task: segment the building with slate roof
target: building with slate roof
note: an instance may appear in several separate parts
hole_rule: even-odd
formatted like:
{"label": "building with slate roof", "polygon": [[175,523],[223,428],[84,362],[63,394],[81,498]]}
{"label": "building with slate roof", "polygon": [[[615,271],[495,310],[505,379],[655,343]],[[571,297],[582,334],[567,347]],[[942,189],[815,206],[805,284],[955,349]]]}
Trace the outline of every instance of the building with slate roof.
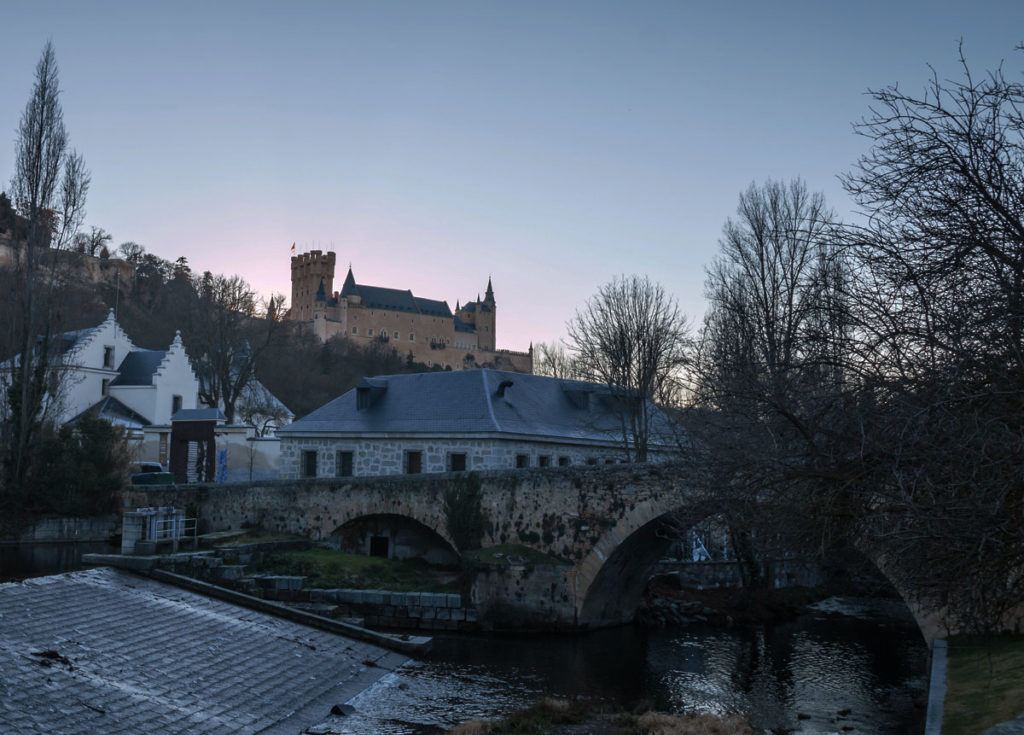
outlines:
{"label": "building with slate roof", "polygon": [[[167,350],[139,349],[119,326],[111,309],[104,322],[95,327],[62,333],[57,337],[53,373],[47,400],[46,412],[58,424],[72,423],[86,415],[105,419],[126,429],[128,437],[134,441],[135,460],[157,462],[167,466],[171,453],[172,416],[205,408],[198,399],[199,382],[178,332]],[[218,461],[223,460],[219,476],[231,480],[277,477],[278,442],[271,437],[274,427],[293,418],[292,413],[255,378],[241,395],[238,411],[258,426],[218,426]],[[8,381],[0,380],[0,401]],[[11,362],[0,364],[0,371],[9,370]],[[219,415],[219,410],[206,409]]]}
{"label": "building with slate roof", "polygon": [[[277,432],[281,440],[281,478],[382,475],[616,463],[625,460],[619,394],[603,385],[497,370],[480,370],[395,375],[364,379],[357,387]],[[649,461],[669,458],[678,445],[670,418],[652,405],[652,426]]]}
{"label": "building with slate roof", "polygon": [[53,371],[60,374],[60,380],[50,380],[50,391],[47,397],[47,409],[58,424],[71,422],[86,414],[106,419],[132,432],[150,424],[169,423],[171,414],[182,407],[193,408],[197,405],[198,385],[179,333],[167,350],[145,350],[137,348],[117,323],[112,309],[104,321],[95,327],[62,333],[58,339]]}
{"label": "building with slate roof", "polygon": [[308,326],[322,342],[339,335],[363,344],[383,344],[428,366],[456,370],[485,366],[532,373],[532,346],[528,352],[498,351],[496,340],[496,304],[490,278],[483,299],[468,301],[452,310],[447,302],[415,296],[411,291],[358,284],[350,267],[340,291],[333,291],[336,253],[315,250],[291,257],[292,298],[289,318]]}

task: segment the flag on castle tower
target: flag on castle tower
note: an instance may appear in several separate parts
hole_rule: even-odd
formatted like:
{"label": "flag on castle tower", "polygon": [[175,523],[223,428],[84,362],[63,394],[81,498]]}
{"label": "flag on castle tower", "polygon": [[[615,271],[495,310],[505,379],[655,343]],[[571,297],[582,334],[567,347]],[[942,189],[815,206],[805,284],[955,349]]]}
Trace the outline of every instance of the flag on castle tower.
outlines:
{"label": "flag on castle tower", "polygon": [[294,254],[296,249],[296,245],[293,241],[293,245],[291,247],[291,251],[290,249],[291,254]]}

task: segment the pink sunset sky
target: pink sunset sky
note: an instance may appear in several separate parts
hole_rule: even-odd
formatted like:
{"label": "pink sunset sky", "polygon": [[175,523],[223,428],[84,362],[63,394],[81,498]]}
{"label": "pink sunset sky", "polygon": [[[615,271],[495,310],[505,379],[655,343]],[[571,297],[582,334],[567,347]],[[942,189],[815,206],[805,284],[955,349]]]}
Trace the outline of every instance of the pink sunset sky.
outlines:
{"label": "pink sunset sky", "polygon": [[289,293],[289,248],[336,250],[341,273],[350,262],[359,283],[401,288],[454,304],[480,294],[492,277],[498,306],[498,346],[518,350],[563,336],[565,323],[601,284],[620,274],[642,274],[660,282],[698,322],[702,313],[704,269],[715,255],[722,226],[735,209],[739,192],[755,181],[802,177],[845,218],[853,215],[836,177],[867,149],[850,124],[868,111],[865,90],[894,84],[921,90],[932,63],[942,76],[955,76],[958,40],[977,71],[1005,61],[1009,77],[1019,76],[1024,7],[1020,2],[985,3],[985,11],[955,2],[766,3],[600,2],[381,2],[16,3],[3,8],[4,63],[0,81],[0,126],[11,132],[0,148],[0,183],[13,173],[13,140],[41,48],[52,39],[60,66],[65,118],[74,146],[83,153],[93,177],[87,222],[170,260],[185,255],[193,269],[242,275],[263,293]]}

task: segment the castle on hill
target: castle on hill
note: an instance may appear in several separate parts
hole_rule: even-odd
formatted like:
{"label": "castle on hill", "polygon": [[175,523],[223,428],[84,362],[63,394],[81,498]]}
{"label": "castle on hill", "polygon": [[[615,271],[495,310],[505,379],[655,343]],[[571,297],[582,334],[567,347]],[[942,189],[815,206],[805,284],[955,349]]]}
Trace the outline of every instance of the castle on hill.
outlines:
{"label": "castle on hill", "polygon": [[528,352],[498,350],[496,344],[496,305],[492,285],[489,278],[484,298],[457,304],[453,313],[447,302],[414,296],[412,291],[358,284],[350,267],[340,291],[333,291],[336,253],[315,250],[291,257],[291,309],[288,318],[308,327],[322,342],[339,335],[365,345],[380,343],[431,367],[456,370],[480,367],[532,372],[532,345]]}

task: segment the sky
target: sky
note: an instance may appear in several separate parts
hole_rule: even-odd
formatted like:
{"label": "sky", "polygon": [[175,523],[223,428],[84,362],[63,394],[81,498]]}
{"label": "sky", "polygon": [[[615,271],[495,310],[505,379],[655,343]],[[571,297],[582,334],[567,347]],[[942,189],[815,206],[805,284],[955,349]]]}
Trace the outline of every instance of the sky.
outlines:
{"label": "sky", "polygon": [[336,251],[338,288],[350,263],[357,281],[457,303],[478,297],[492,278],[497,306],[497,346],[517,350],[564,337],[566,323],[603,284],[620,275],[645,275],[662,285],[697,325],[704,311],[704,271],[716,254],[722,227],[750,183],[801,178],[847,220],[856,215],[837,178],[869,149],[851,125],[870,111],[867,91],[896,84],[912,93],[922,90],[933,69],[943,78],[958,77],[958,43],[977,73],[1001,64],[1012,79],[1024,71],[1024,2],[795,2],[513,1],[153,2],[0,2],[0,131],[0,189],[11,178],[17,125],[32,87],[35,64],[47,39],[56,47],[67,131],[92,173],[86,222],[171,261],[183,255],[194,270],[241,275],[263,294],[290,293],[290,249]]}

